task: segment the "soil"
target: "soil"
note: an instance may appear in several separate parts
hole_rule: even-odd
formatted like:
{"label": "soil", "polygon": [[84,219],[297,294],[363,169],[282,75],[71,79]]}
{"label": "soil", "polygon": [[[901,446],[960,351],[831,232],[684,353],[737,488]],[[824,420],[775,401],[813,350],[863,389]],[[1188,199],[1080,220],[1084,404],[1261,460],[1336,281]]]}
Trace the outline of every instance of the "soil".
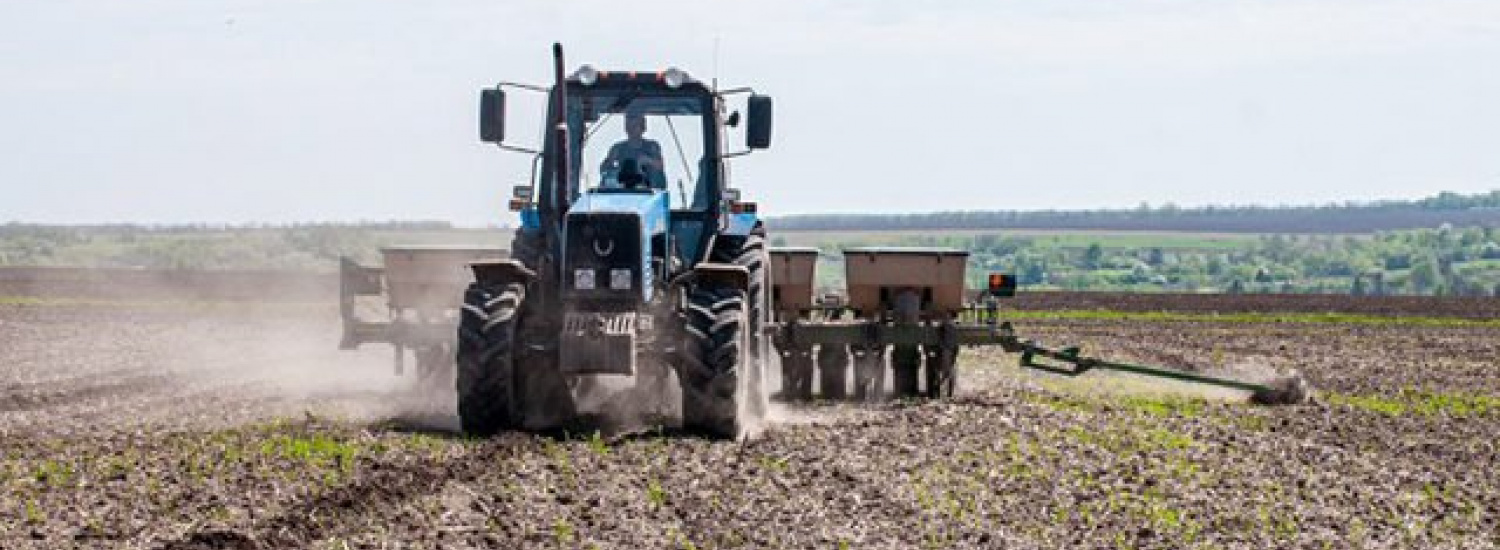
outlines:
{"label": "soil", "polygon": [[1321,394],[1314,404],[1279,407],[1250,406],[1236,393],[1101,374],[1071,380],[1021,371],[1012,356],[990,349],[964,351],[955,400],[783,407],[780,421],[749,442],[714,441],[673,434],[647,434],[621,440],[512,433],[477,441],[451,433],[451,395],[418,395],[407,377],[392,374],[388,347],[338,352],[336,310],[322,305],[163,305],[0,305],[0,548],[1003,548],[1493,548],[1500,545],[1500,327],[1108,321],[1026,321],[1018,330],[1050,344],[1081,343],[1092,354],[1263,378],[1297,368]]}

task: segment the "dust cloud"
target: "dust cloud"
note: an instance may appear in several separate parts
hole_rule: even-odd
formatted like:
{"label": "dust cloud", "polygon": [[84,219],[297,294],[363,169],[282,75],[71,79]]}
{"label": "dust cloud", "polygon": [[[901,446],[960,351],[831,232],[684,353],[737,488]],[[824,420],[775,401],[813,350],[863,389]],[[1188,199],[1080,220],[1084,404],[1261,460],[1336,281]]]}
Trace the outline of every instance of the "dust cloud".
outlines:
{"label": "dust cloud", "polygon": [[[135,291],[85,297],[63,304],[0,312],[11,337],[0,331],[8,371],[0,379],[6,391],[0,403],[0,427],[95,425],[213,428],[312,415],[420,431],[458,433],[453,372],[421,377],[413,351],[404,351],[404,373],[394,373],[394,347],[377,342],[352,350],[338,350],[341,329],[337,307],[327,300],[307,301],[305,289],[283,293],[273,286],[255,288],[262,301],[216,299],[217,293],[165,281],[148,289],[135,280]],[[681,426],[681,390],[677,375],[661,361],[645,361],[635,377],[594,377],[570,382],[577,412],[617,433]],[[761,424],[751,426],[751,437],[775,425],[817,422],[820,411],[770,402],[767,398],[781,387],[777,357],[772,352],[762,369],[763,385],[753,403],[741,401]],[[376,319],[383,311],[364,311],[362,316]]]}

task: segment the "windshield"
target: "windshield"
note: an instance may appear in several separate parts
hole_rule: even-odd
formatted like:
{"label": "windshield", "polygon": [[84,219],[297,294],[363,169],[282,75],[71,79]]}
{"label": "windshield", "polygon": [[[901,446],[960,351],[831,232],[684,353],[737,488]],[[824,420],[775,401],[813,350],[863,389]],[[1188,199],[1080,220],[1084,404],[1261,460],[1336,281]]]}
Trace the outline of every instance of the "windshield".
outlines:
{"label": "windshield", "polygon": [[577,165],[573,171],[579,179],[579,189],[612,188],[650,188],[668,191],[673,208],[702,207],[696,203],[706,183],[704,173],[704,98],[690,96],[648,97],[635,90],[594,91],[569,97],[569,116]]}

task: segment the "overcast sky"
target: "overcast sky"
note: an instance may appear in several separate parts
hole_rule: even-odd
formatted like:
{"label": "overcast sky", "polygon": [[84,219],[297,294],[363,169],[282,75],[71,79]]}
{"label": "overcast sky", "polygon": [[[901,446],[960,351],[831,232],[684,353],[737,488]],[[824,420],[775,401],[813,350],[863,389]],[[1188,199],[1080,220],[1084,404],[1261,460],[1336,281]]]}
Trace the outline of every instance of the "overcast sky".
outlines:
{"label": "overcast sky", "polygon": [[[1128,207],[1140,204],[1291,204],[1425,196],[1443,190],[1477,192],[1500,188],[1500,3],[1493,0],[1032,0],[937,2],[809,1],[706,2],[534,0],[411,1],[4,0],[0,12],[0,222],[210,222],[437,219],[468,225],[514,223],[504,206],[508,188],[526,178],[529,159],[476,142],[476,90],[499,80],[546,82],[552,41],[564,42],[571,65],[629,69],[682,68],[700,78],[754,87],[777,101],[774,148],[733,161],[734,182],[770,216],[783,213]],[[511,137],[534,144],[537,130],[511,128]]]}

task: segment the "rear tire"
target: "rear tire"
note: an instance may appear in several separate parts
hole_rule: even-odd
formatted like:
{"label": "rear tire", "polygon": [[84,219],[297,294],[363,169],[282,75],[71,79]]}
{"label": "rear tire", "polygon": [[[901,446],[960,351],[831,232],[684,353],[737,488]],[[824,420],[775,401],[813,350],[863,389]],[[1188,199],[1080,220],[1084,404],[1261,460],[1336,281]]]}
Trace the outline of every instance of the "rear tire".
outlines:
{"label": "rear tire", "polygon": [[486,437],[516,425],[515,365],[516,337],[519,314],[526,290],[524,285],[516,283],[490,288],[473,282],[466,292],[458,330],[457,371],[455,385],[460,423],[464,434]]}

